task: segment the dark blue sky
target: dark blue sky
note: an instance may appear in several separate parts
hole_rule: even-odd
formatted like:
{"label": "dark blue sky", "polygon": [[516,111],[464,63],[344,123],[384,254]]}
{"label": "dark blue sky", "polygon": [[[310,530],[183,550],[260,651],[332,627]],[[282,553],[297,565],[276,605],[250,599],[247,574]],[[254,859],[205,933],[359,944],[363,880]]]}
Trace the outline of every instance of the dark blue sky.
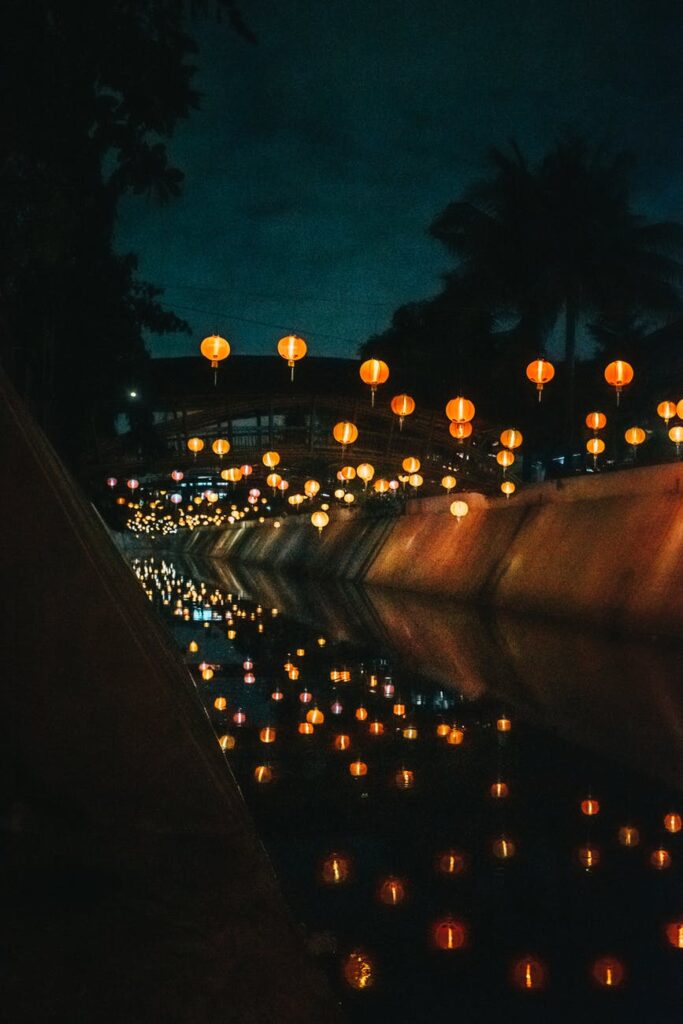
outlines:
{"label": "dark blue sky", "polygon": [[120,214],[119,245],[139,253],[141,275],[166,289],[164,301],[192,324],[194,335],[149,340],[154,355],[194,354],[203,335],[216,330],[228,337],[237,353],[272,353],[280,334],[294,330],[308,338],[311,353],[352,356],[368,335],[384,329],[397,305],[434,294],[449,258],[425,233],[431,218],[481,173],[486,150],[514,136],[530,155],[539,155],[566,125],[615,147],[633,148],[640,159],[635,181],[639,208],[652,217],[683,220],[683,75],[683,3],[651,0],[243,0],[244,16],[259,39],[253,47],[213,21],[194,23],[199,44],[197,86],[203,94],[202,108],[178,129],[170,151],[187,176],[183,198],[164,208],[143,200],[128,200]]}

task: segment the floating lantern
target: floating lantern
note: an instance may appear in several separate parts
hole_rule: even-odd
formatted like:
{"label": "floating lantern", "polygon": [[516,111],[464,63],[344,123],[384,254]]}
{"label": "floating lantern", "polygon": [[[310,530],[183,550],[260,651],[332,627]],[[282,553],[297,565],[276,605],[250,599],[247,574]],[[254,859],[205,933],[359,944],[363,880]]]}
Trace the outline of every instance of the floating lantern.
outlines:
{"label": "floating lantern", "polygon": [[387,493],[390,489],[390,483],[385,479],[378,479],[374,481],[373,488],[376,493],[383,494]]}
{"label": "floating lantern", "polygon": [[311,516],[311,524],[318,529],[320,535],[322,534],[322,530],[329,524],[329,517],[327,513],[321,510],[314,512]]}
{"label": "floating lantern", "polygon": [[605,369],[604,374],[605,379],[609,385],[615,388],[617,405],[619,405],[620,397],[623,388],[633,381],[634,376],[634,372],[632,367],[629,363],[622,360],[616,360],[608,364]]}
{"label": "floating lantern", "polygon": [[291,368],[290,378],[293,382],[294,376],[295,363],[303,358],[307,352],[307,345],[303,338],[296,335],[289,335],[280,339],[277,346],[278,353],[283,359],[287,361],[287,365]]}
{"label": "floating lantern", "polygon": [[504,471],[514,463],[515,459],[513,452],[506,449],[502,449],[497,453],[496,458],[498,465],[502,467]]}
{"label": "floating lantern", "polygon": [[383,384],[389,379],[389,367],[384,361],[372,358],[361,364],[359,371],[360,379],[371,388],[371,404],[374,408],[375,400],[375,395],[378,386]]}
{"label": "floating lantern", "polygon": [[606,426],[607,418],[603,412],[595,411],[587,414],[585,421],[587,427],[594,431],[602,430]]}
{"label": "floating lantern", "polygon": [[645,441],[647,436],[645,430],[637,426],[629,427],[625,432],[624,437],[627,443],[633,447],[634,449]]}
{"label": "floating lantern", "polygon": [[432,929],[432,933],[434,944],[438,950],[450,951],[460,949],[465,946],[467,937],[467,931],[464,923],[451,917],[448,917],[440,921],[436,922]]}
{"label": "floating lantern", "polygon": [[305,482],[304,487],[304,492],[308,498],[312,498],[316,496],[320,489],[320,484],[315,479],[310,479]]}
{"label": "floating lantern", "polygon": [[540,358],[529,363],[526,369],[526,375],[530,382],[534,383],[538,392],[538,401],[541,403],[543,387],[551,381],[555,375],[555,370],[553,365],[547,360]]}
{"label": "floating lantern", "polygon": [[378,892],[378,897],[381,902],[388,906],[396,906],[404,902],[406,897],[406,891],[403,882],[398,878],[394,876],[390,876],[381,883]]}
{"label": "floating lantern", "polygon": [[188,440],[187,445],[188,449],[192,452],[195,458],[197,454],[203,450],[204,446],[204,442],[201,438],[197,437],[193,437]]}
{"label": "floating lantern", "polygon": [[619,828],[618,835],[618,840],[621,845],[627,847],[634,847],[638,845],[640,840],[639,830],[633,826],[623,826]]}
{"label": "floating lantern", "polygon": [[450,506],[450,512],[456,519],[458,523],[469,513],[469,505],[464,500],[455,500]]}
{"label": "floating lantern", "polygon": [[357,476],[363,481],[365,490],[367,489],[367,485],[370,480],[372,480],[375,471],[372,465],[368,463],[362,463],[357,468]]}
{"label": "floating lantern", "polygon": [[415,402],[412,397],[404,393],[394,396],[391,402],[391,409],[393,413],[399,417],[399,429],[402,429],[404,418],[412,414],[415,409]]}
{"label": "floating lantern", "polygon": [[336,852],[332,852],[326,857],[322,864],[320,875],[323,882],[329,885],[337,885],[345,883],[350,878],[350,860],[344,855]]}
{"label": "floating lantern", "polygon": [[510,496],[516,492],[516,486],[514,482],[507,480],[501,483],[500,488],[502,493],[509,499]]}
{"label": "floating lantern", "polygon": [[420,460],[415,457],[407,457],[403,459],[402,467],[406,474],[412,474],[416,473],[420,470],[421,466]]}
{"label": "floating lantern", "polygon": [[679,425],[675,425],[670,428],[668,433],[669,439],[676,445],[676,455],[680,455],[680,446],[683,441],[683,426]]}
{"label": "floating lantern", "polygon": [[344,448],[348,445],[355,443],[358,437],[358,428],[352,423],[348,421],[340,421],[334,427],[332,432],[335,440]]}
{"label": "floating lantern", "polygon": [[605,450],[605,442],[600,438],[595,437],[587,440],[586,447],[587,451],[593,456],[594,466],[597,466],[597,459]]}
{"label": "floating lantern", "polygon": [[515,987],[524,991],[536,991],[541,989],[545,986],[546,978],[546,972],[542,963],[536,958],[529,956],[524,956],[514,962],[512,969],[512,980]]}
{"label": "floating lantern", "polygon": [[355,778],[359,778],[367,775],[368,768],[366,763],[359,759],[349,764],[349,773]]}
{"label": "floating lantern", "polygon": [[663,823],[666,830],[670,833],[674,834],[680,832],[683,826],[683,821],[680,814],[671,812],[665,815]]}
{"label": "floating lantern", "polygon": [[364,990],[374,985],[374,964],[371,958],[361,948],[351,952],[343,962],[343,976],[347,984],[355,990]]}
{"label": "floating lantern", "polygon": [[600,805],[598,800],[588,797],[581,802],[581,813],[587,816],[594,816],[598,814],[600,810]]}
{"label": "floating lantern", "polygon": [[439,873],[448,876],[453,876],[461,874],[466,871],[467,863],[466,858],[463,853],[455,849],[448,849],[438,854],[436,861],[436,868]]}
{"label": "floating lantern", "polygon": [[521,445],[523,441],[523,435],[519,430],[512,428],[503,431],[500,436],[500,442],[502,446],[511,450],[515,449]]}
{"label": "floating lantern", "polygon": [[459,396],[450,400],[447,404],[445,408],[446,415],[449,420],[461,424],[468,423],[474,418],[475,412],[475,407],[473,402],[466,398]]}
{"label": "floating lantern", "polygon": [[449,495],[452,489],[456,487],[457,481],[455,477],[451,475],[445,475],[441,480],[441,485],[446,491]]}
{"label": "floating lantern", "polygon": [[279,464],[281,460],[280,454],[275,451],[268,451],[263,454],[262,459],[263,465],[270,469],[274,469]]}
{"label": "floating lantern", "polygon": [[226,439],[220,438],[213,441],[212,446],[213,452],[221,458],[230,451],[230,442]]}
{"label": "floating lantern", "polygon": [[473,431],[472,424],[468,422],[466,423],[460,423],[453,421],[449,425],[449,431],[450,435],[459,441],[462,441],[471,435]]}
{"label": "floating lantern", "polygon": [[662,418],[667,426],[670,420],[676,415],[677,411],[676,404],[671,401],[662,401],[657,406],[657,413],[660,418]]}
{"label": "floating lantern", "polygon": [[275,742],[277,736],[276,729],[271,726],[267,726],[261,729],[259,736],[260,741],[265,744],[270,744]]}
{"label": "floating lantern", "polygon": [[225,360],[230,354],[230,345],[227,340],[217,335],[212,335],[205,338],[200,345],[200,352],[206,359],[210,361],[211,367],[216,370],[220,361]]}
{"label": "floating lantern", "polygon": [[624,979],[625,971],[622,963],[614,957],[603,957],[594,962],[591,968],[591,974],[594,980],[600,985],[604,987],[611,988],[620,986]]}

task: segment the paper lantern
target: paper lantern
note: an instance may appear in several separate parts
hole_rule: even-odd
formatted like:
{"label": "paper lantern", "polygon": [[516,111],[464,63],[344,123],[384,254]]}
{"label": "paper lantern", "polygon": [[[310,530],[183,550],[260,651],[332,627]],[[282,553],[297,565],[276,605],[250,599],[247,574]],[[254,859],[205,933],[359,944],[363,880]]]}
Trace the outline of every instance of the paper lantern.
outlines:
{"label": "paper lantern", "polygon": [[450,400],[447,404],[445,409],[447,418],[451,421],[458,423],[468,423],[474,418],[475,412],[475,407],[473,402],[466,398],[459,396]]}
{"label": "paper lantern", "polygon": [[542,393],[544,386],[554,378],[555,374],[554,366],[547,360],[540,358],[529,363],[526,370],[526,375],[529,380],[536,385],[538,396],[539,403],[542,398]]}
{"label": "paper lantern", "polygon": [[391,409],[393,413],[399,417],[399,429],[402,429],[404,418],[412,414],[415,409],[415,402],[412,397],[404,393],[394,396],[391,402]]}
{"label": "paper lantern", "polygon": [[633,367],[628,362],[621,360],[616,360],[608,364],[605,369],[604,374],[605,379],[609,385],[615,388],[617,404],[619,404],[620,396],[623,388],[633,381],[634,375]]}
{"label": "paper lantern", "polygon": [[295,363],[304,357],[307,352],[307,345],[303,338],[296,335],[289,335],[280,339],[277,346],[278,353],[283,359],[287,361],[287,365],[291,368],[290,378],[293,382],[294,376]]}
{"label": "paper lantern", "polygon": [[361,364],[359,371],[361,380],[371,388],[371,405],[374,406],[375,400],[375,394],[378,386],[383,384],[389,379],[389,367],[384,361],[372,358]]}

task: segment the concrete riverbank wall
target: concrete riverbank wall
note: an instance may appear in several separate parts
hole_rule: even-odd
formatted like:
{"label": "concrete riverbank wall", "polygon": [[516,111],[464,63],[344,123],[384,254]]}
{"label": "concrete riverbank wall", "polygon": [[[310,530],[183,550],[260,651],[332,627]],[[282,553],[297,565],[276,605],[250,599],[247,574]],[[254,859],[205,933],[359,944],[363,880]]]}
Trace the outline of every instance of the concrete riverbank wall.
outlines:
{"label": "concrete riverbank wall", "polygon": [[331,576],[371,584],[446,595],[474,604],[591,623],[604,628],[683,636],[683,466],[672,464],[548,482],[525,489],[509,500],[464,493],[470,513],[458,523],[448,512],[452,496],[409,501],[405,516],[367,519],[360,512],[344,509],[332,514],[329,525],[320,537],[304,513],[286,518],[279,530],[266,523],[178,536],[177,543],[186,553],[266,566],[279,571]]}

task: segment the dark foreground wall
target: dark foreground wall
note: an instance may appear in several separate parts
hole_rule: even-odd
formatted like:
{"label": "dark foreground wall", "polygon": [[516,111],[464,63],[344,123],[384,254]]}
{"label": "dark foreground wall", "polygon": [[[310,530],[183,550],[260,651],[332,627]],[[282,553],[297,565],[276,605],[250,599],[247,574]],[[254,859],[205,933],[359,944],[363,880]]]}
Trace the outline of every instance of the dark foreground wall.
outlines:
{"label": "dark foreground wall", "polygon": [[188,552],[286,570],[328,575],[378,585],[442,594],[478,604],[599,624],[603,627],[683,636],[683,470],[680,463],[547,483],[528,488],[512,499],[488,499],[478,494],[465,495],[471,512],[459,523],[448,512],[451,499],[443,497],[410,502],[408,514],[399,518],[368,520],[344,509],[335,516],[320,538],[305,514],[289,517],[278,531],[267,524],[180,537],[178,542]]}
{"label": "dark foreground wall", "polygon": [[2,687],[0,691],[0,873],[3,1019],[12,1021],[211,1022],[250,1024],[336,1021],[338,1010],[317,970],[308,958],[187,671],[100,521],[82,499],[45,439],[0,374],[0,467],[4,484],[2,568]]}

